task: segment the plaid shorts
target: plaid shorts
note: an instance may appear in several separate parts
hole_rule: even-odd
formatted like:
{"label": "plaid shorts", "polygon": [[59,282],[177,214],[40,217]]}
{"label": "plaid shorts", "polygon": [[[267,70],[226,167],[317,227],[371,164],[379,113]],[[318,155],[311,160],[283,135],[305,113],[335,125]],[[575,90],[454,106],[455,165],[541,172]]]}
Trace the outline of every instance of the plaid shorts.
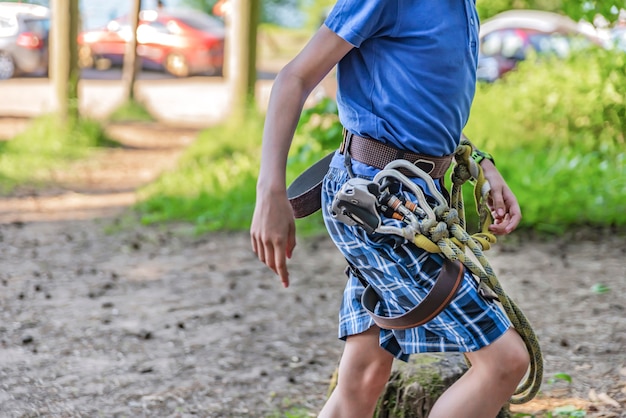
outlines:
{"label": "plaid shorts", "polygon": [[[426,252],[399,236],[375,233],[370,235],[358,226],[349,226],[331,217],[329,209],[335,194],[349,177],[346,169],[331,166],[323,182],[322,197],[323,217],[330,236],[347,261],[359,270],[382,298],[377,313],[387,316],[395,316],[403,313],[417,304],[427,295],[440,271],[442,263],[441,256]],[[498,339],[512,324],[495,302],[484,299],[477,291],[478,283],[471,273],[466,270],[464,279],[454,299],[436,318],[421,326],[404,330],[380,330],[380,345],[399,359],[407,360],[410,354],[428,352],[464,352],[475,351]],[[373,326],[374,322],[360,302],[364,288],[355,274],[349,274],[339,314],[339,338],[344,339],[351,335],[362,333]],[[383,218],[384,225],[404,226],[399,221]]]}

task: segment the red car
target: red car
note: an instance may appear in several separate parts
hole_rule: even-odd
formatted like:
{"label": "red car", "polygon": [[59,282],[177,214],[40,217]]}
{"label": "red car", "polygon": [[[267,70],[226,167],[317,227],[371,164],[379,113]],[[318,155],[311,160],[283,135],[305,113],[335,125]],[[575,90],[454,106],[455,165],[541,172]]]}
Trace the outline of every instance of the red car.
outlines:
{"label": "red car", "polygon": [[[174,76],[183,77],[195,74],[219,74],[222,70],[224,58],[224,24],[220,20],[198,11],[184,10],[167,10],[163,11],[145,10],[140,13],[140,20],[137,32],[137,52],[144,68],[163,69]],[[78,40],[80,61],[83,66],[93,66],[102,60],[107,60],[114,65],[122,65],[127,42],[131,39],[131,27],[127,16],[112,21],[104,28],[85,31],[79,34]]]}

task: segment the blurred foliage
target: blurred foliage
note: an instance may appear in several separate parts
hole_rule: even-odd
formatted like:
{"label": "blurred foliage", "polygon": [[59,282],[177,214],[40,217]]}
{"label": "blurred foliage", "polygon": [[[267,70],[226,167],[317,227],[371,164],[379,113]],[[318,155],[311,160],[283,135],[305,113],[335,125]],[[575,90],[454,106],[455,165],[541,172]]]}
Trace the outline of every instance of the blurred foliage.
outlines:
{"label": "blurred foliage", "polygon": [[312,107],[303,111],[299,123],[296,133],[296,139],[292,148],[289,161],[291,163],[307,163],[338,148],[340,142],[342,137],[342,127],[339,121],[337,105],[335,101],[325,97]]}
{"label": "blurred foliage", "polygon": [[306,0],[304,4],[302,9],[307,17],[306,22],[306,26],[311,29],[315,29],[320,26],[328,13],[332,7],[336,2],[335,0]]}
{"label": "blurred foliage", "polygon": [[612,21],[616,20],[618,12],[620,8],[626,8],[626,0],[519,0],[482,0],[477,2],[477,9],[482,20],[486,20],[496,14],[511,9],[533,9],[560,12],[569,16],[577,21],[583,18],[592,23],[595,14],[600,14]]}
{"label": "blurred foliage", "polygon": [[626,106],[626,54],[596,49],[571,56],[567,61],[549,60],[523,62],[518,69],[492,85],[481,85],[477,93],[466,132],[474,142],[493,153],[500,169],[520,201],[524,214],[523,225],[548,232],[560,232],[575,225],[626,225]]}

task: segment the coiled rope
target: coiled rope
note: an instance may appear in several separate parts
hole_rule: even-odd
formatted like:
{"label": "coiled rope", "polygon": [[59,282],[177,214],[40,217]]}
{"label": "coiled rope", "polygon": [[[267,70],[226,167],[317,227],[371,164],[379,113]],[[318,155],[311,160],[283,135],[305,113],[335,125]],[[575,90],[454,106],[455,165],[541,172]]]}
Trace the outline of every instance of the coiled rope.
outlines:
{"label": "coiled rope", "polygon": [[[509,401],[515,405],[530,401],[539,391],[543,375],[543,358],[538,340],[530,323],[522,311],[506,294],[483,252],[496,242],[496,238],[487,227],[494,221],[487,204],[490,187],[484,176],[482,169],[470,156],[472,151],[471,143],[463,141],[456,151],[455,156],[456,164],[452,173],[451,208],[446,204],[440,204],[434,208],[436,219],[426,218],[420,222],[420,231],[415,236],[413,242],[418,246],[429,252],[440,253],[448,259],[461,262],[475,275],[480,279],[480,288],[485,291],[485,285],[495,294],[504,311],[523,340],[531,358],[529,370],[523,382]],[[463,183],[471,179],[475,180],[474,193],[481,229],[478,233],[471,235],[465,230],[465,214],[462,190]],[[476,262],[465,253],[466,247],[475,256]]]}
{"label": "coiled rope", "polygon": [[[496,299],[524,342],[530,357],[530,365],[527,375],[510,400],[514,404],[525,403],[532,399],[540,389],[543,373],[543,359],[538,340],[528,320],[521,310],[506,294],[483,252],[489,249],[496,241],[496,236],[488,230],[494,220],[487,203],[490,192],[490,186],[484,175],[482,168],[471,157],[472,147],[468,140],[463,140],[455,152],[455,166],[451,176],[452,186],[450,204],[444,197],[428,174],[407,160],[394,160],[377,173],[371,181],[359,178],[350,178],[334,199],[332,208],[334,216],[350,225],[360,225],[370,232],[399,235],[430,253],[438,253],[452,261],[459,261],[479,279],[479,292],[487,298]],[[480,232],[470,235],[466,230],[462,185],[469,180],[474,180],[474,198],[480,221]],[[413,176],[421,178],[435,203],[430,205],[421,187],[402,172],[408,172]],[[389,188],[398,182],[415,197],[416,202],[405,196],[397,196]],[[402,221],[403,227],[382,223],[381,215]]]}

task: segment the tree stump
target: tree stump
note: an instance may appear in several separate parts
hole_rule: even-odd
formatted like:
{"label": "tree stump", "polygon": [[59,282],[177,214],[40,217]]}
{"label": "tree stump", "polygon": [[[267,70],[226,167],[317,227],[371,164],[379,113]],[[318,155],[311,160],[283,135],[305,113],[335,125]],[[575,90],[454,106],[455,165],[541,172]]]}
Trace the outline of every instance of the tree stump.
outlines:
{"label": "tree stump", "polygon": [[[465,373],[468,368],[462,354],[449,354],[433,353],[427,354],[412,355],[409,362],[395,361],[390,378],[383,393],[380,398],[373,418],[427,418],[434,404],[441,394]],[[507,404],[498,414],[497,418],[511,418]],[[329,390],[333,390],[336,381],[336,370]]]}

